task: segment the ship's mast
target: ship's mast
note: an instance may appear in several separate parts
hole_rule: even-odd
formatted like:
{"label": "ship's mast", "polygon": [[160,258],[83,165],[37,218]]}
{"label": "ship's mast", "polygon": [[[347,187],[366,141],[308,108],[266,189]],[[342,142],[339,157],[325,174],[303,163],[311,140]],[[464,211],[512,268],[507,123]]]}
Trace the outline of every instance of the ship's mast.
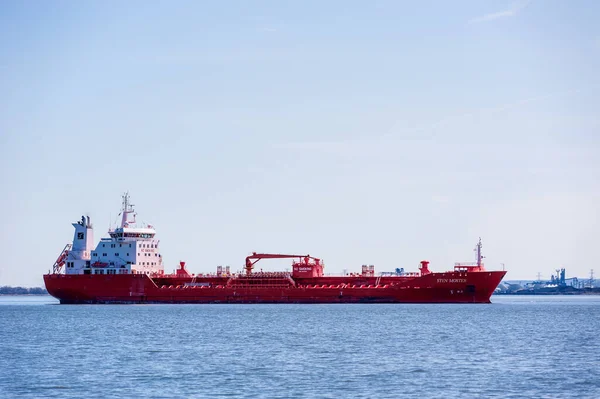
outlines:
{"label": "ship's mast", "polygon": [[483,256],[482,255],[482,244],[481,239],[480,237],[476,247],[477,257],[477,266],[481,268]]}
{"label": "ship's mast", "polygon": [[[119,227],[123,228],[127,226],[125,225],[128,224],[129,220],[128,221],[128,216],[130,213],[134,213],[133,206],[134,205],[129,203],[129,195],[127,191],[122,197],[123,198],[121,216],[122,214],[121,226]],[[134,220],[131,222],[135,222],[135,213],[134,216]]]}

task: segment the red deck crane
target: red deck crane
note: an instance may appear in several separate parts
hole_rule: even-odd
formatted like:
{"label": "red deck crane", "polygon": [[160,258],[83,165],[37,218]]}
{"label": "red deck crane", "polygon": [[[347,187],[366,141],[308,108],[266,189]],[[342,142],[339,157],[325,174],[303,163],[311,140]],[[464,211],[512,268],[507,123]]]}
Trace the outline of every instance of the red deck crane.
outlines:
{"label": "red deck crane", "polygon": [[[317,258],[306,255],[277,254],[273,254],[259,253],[253,252],[252,255],[247,256],[245,262],[245,267],[247,275],[251,274],[253,267],[259,260],[264,259],[277,259],[298,258],[300,263],[308,265],[321,265],[321,260]],[[311,263],[310,261],[314,261]]]}

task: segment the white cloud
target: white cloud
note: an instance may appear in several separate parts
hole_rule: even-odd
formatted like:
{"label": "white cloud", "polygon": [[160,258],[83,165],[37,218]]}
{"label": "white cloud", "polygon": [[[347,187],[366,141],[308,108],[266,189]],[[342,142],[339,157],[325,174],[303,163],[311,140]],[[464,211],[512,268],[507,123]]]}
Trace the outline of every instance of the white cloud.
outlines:
{"label": "white cloud", "polygon": [[487,14],[474,18],[469,21],[471,23],[479,23],[483,22],[490,21],[502,18],[515,16],[522,10],[530,4],[531,0],[526,0],[514,3],[513,2],[512,6],[508,9]]}

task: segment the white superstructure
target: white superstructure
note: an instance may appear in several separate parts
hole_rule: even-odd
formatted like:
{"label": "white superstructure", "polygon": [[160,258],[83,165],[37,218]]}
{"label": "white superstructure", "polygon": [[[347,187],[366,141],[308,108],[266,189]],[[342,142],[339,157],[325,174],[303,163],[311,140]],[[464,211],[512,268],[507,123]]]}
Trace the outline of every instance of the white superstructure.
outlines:
{"label": "white superstructure", "polygon": [[136,225],[134,207],[129,201],[129,196],[126,192],[123,197],[120,226],[109,230],[109,237],[101,239],[96,248],[92,250],[93,240],[93,229],[89,218],[82,217],[81,221],[74,223],[75,233],[71,250],[66,250],[65,262],[66,266],[65,274],[136,274],[140,273],[158,275],[165,274],[161,255],[159,251],[159,240],[155,239],[156,230],[150,225],[140,227]]}
{"label": "white superstructure", "polygon": [[83,271],[90,268],[91,254],[93,246],[93,228],[89,217],[82,216],[81,220],[72,224],[75,229],[73,240],[71,248],[67,253],[65,260],[66,269],[65,274],[83,274]]}

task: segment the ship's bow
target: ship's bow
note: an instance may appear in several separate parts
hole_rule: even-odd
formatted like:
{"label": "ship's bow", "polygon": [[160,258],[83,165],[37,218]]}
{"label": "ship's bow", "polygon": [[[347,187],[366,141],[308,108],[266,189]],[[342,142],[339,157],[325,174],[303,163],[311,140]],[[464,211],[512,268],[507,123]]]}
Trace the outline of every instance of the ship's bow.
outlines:
{"label": "ship's bow", "polygon": [[506,271],[487,271],[485,272],[478,272],[482,274],[477,280],[475,287],[475,291],[477,295],[477,302],[491,303],[491,297],[498,286],[506,274]]}

